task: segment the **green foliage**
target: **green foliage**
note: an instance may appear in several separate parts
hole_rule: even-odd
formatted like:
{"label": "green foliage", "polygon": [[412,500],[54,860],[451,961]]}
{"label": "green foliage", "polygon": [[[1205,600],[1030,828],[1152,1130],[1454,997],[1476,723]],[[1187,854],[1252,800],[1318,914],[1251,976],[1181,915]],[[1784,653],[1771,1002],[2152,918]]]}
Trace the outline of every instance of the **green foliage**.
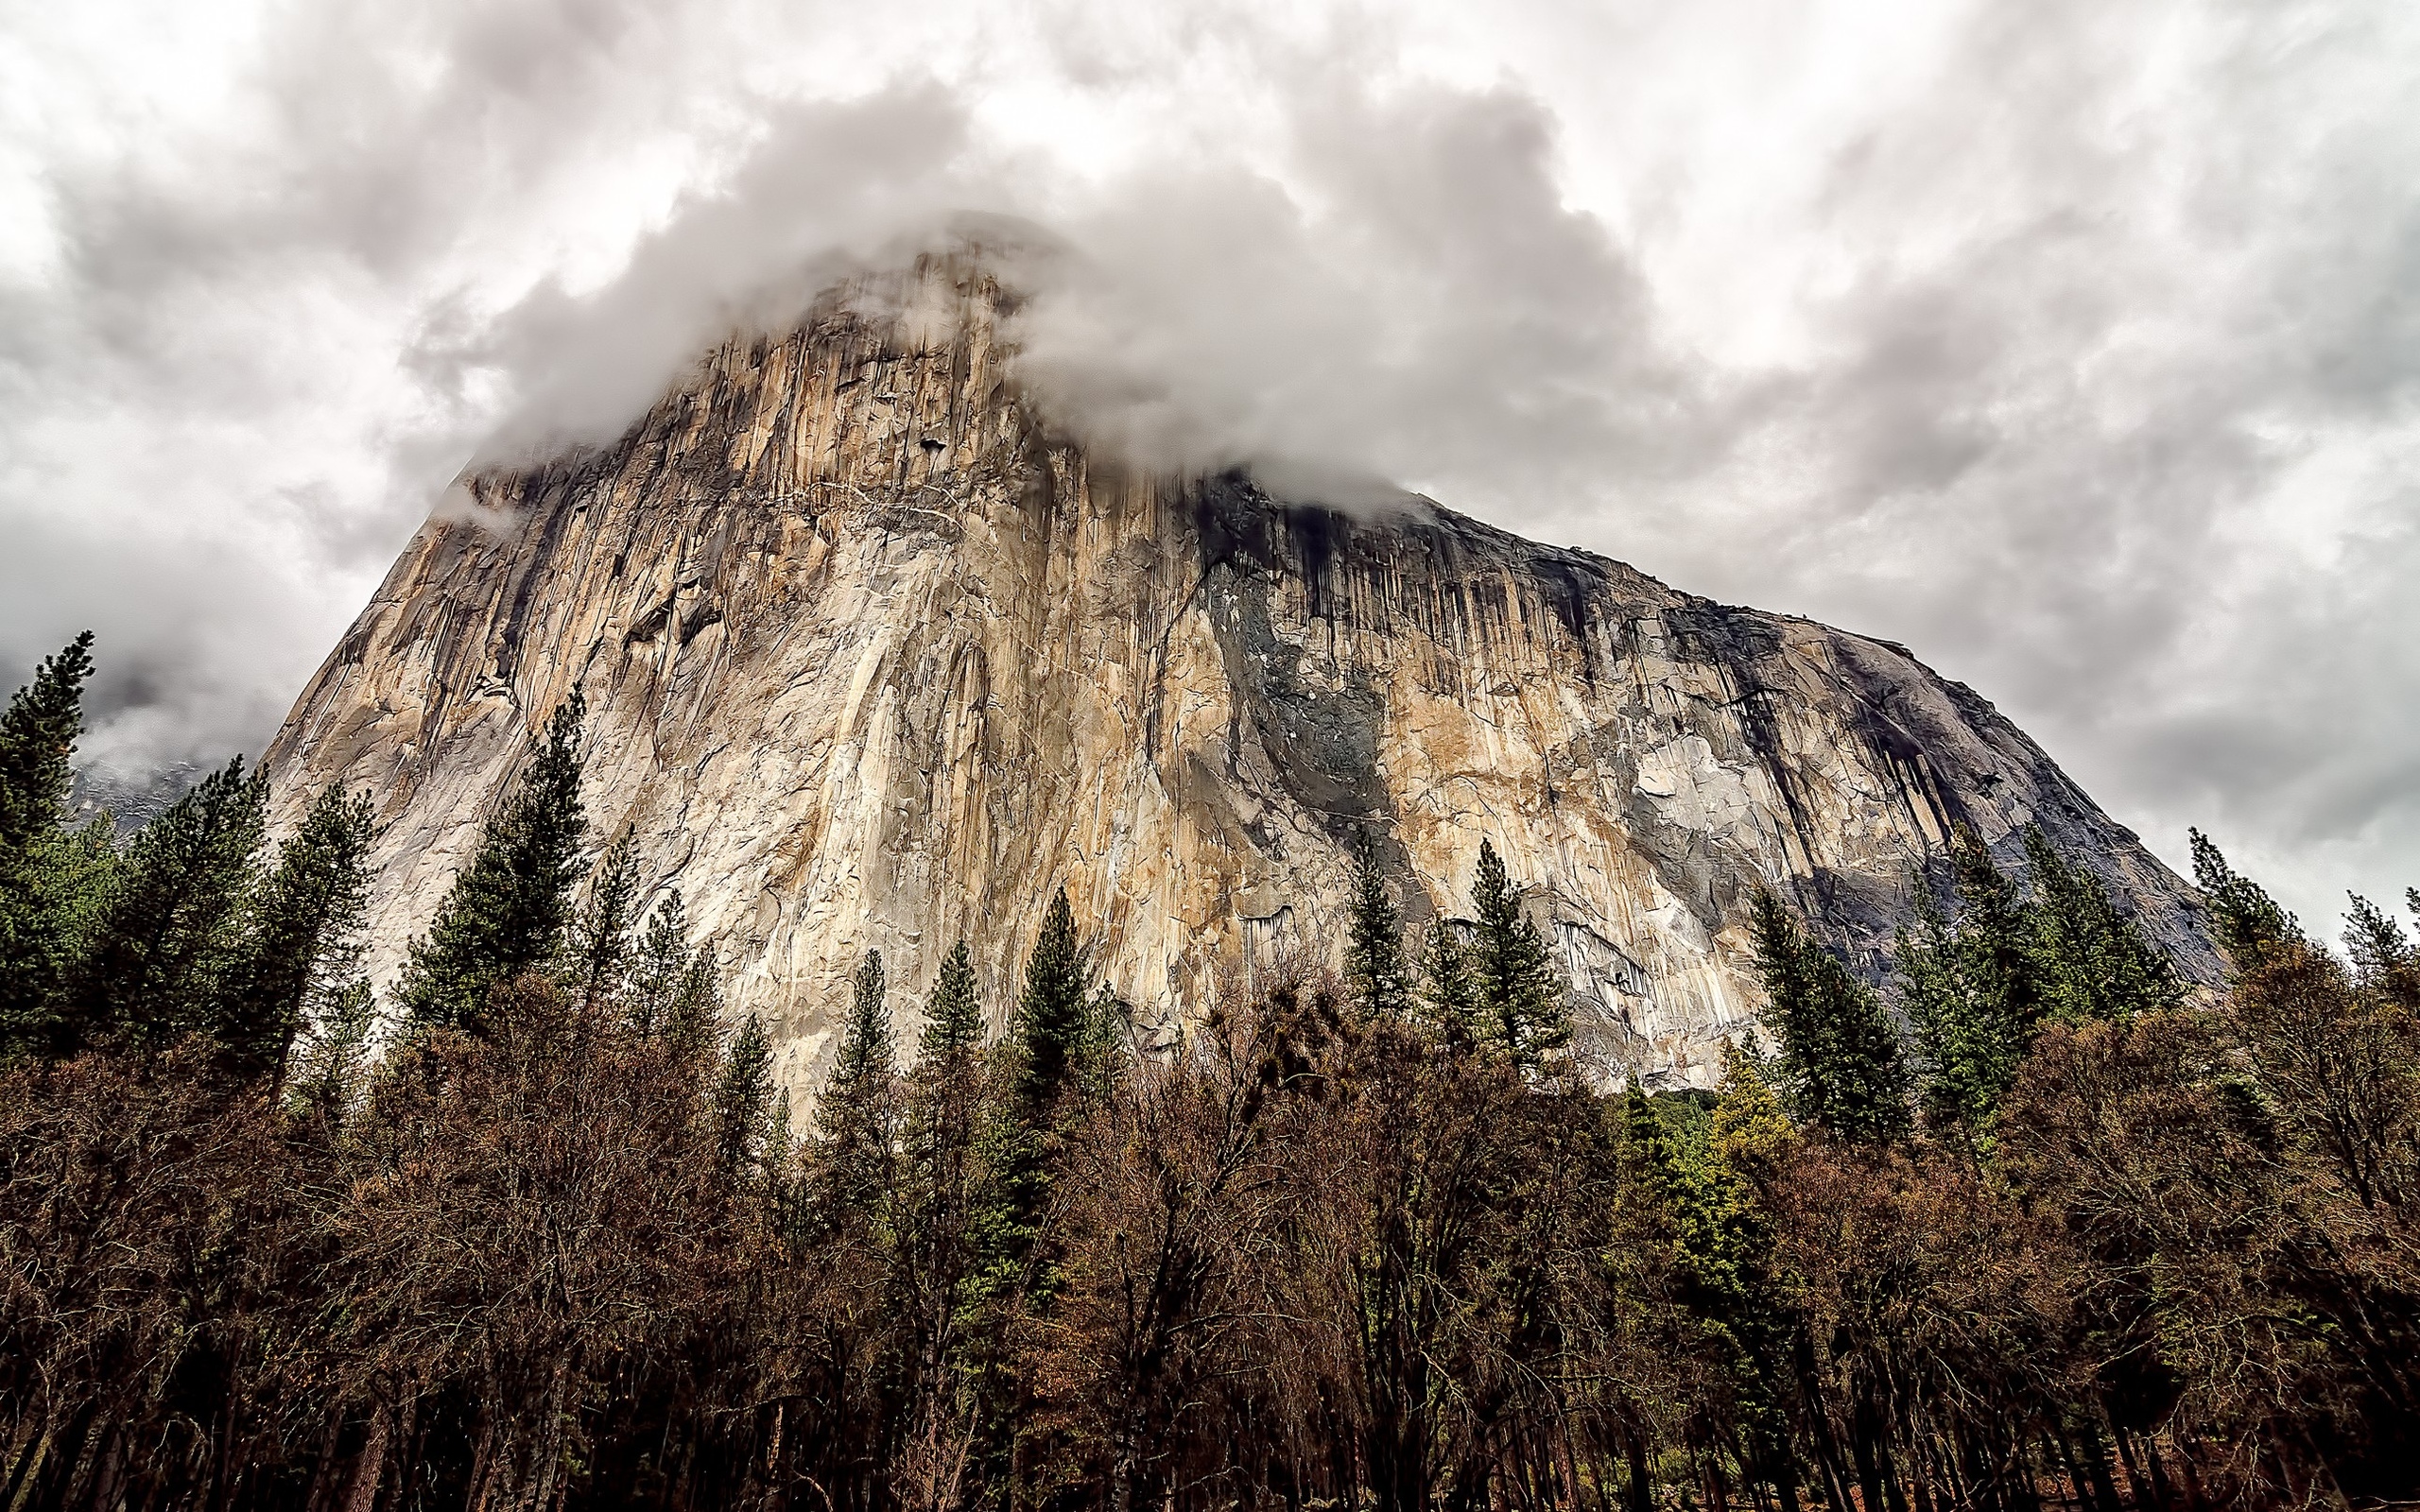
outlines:
{"label": "green foliage", "polygon": [[2239,971],[2256,968],[2264,953],[2301,942],[2303,936],[2298,922],[2257,885],[2235,872],[2214,842],[2197,829],[2188,831],[2194,875],[2209,911],[2212,939]]}
{"label": "green foliage", "polygon": [[1344,959],[1346,987],[1355,1006],[1373,1019],[1399,1017],[1409,1011],[1410,988],[1402,947],[1400,916],[1386,888],[1373,843],[1365,833],[1357,838],[1355,850],[1354,892]]}
{"label": "green foliage", "polygon": [[931,1064],[938,1070],[954,1067],[981,1046],[984,1029],[977,976],[966,941],[961,937],[944,957],[929,1003],[918,1047],[919,1065]]}
{"label": "green foliage", "polygon": [[727,1177],[737,1177],[756,1168],[769,1149],[772,1128],[773,1098],[770,1042],[757,1015],[750,1014],[738,1027],[724,1054],[712,1096],[718,1165]]}
{"label": "green foliage", "polygon": [[1873,991],[1799,927],[1771,892],[1759,890],[1754,905],[1754,931],[1758,969],[1767,995],[1770,1015],[1781,1039],[1781,1066],[1797,1116],[1855,1143],[1885,1143],[1904,1137],[1910,1129],[1906,1072],[1896,1035]]}
{"label": "green foliage", "polygon": [[602,1006],[613,996],[630,968],[632,953],[631,930],[638,924],[639,875],[633,830],[627,826],[593,869],[588,897],[573,924],[566,981],[584,1006]]}
{"label": "green foliage", "polygon": [[1062,887],[1047,907],[1028,969],[1011,1032],[1015,1115],[1027,1128],[1045,1128],[1078,1070],[1082,1053],[1093,1038],[1094,1018],[1088,999],[1086,970],[1077,940],[1071,906]]}
{"label": "green foliage", "polygon": [[2129,916],[2119,912],[2094,873],[2061,857],[2038,828],[2029,827],[2023,836],[2032,885],[2031,897],[2022,897],[1975,832],[1962,825],[1953,841],[1952,854],[1958,913],[1954,925],[1942,918],[1921,875],[1916,879],[1917,919],[1897,937],[1899,994],[1918,1041],[1926,1108],[1934,1125],[1987,1146],[1999,1107],[2044,1023],[2117,1022],[2175,1006],[2183,994],[2172,966]]}
{"label": "green foliage", "polygon": [[981,1133],[984,1195],[971,1227],[983,1261],[977,1294],[994,1299],[1013,1291],[1023,1276],[1052,1186],[1052,1171],[1063,1125],[1080,1101],[1069,1094],[1083,1084],[1084,1053],[1096,1037],[1097,1016],[1087,991],[1087,970],[1076,936],[1072,910],[1063,887],[1046,910],[1005,1045],[1007,1103]]}
{"label": "green foliage", "polygon": [[897,1108],[894,1039],[887,1003],[886,975],[879,953],[868,952],[857,973],[834,1067],[818,1108],[819,1163],[822,1171],[824,1219],[831,1224],[875,1217],[890,1180]]}
{"label": "green foliage", "polygon": [[1475,1048],[1478,1036],[1478,992],[1468,949],[1457,925],[1442,915],[1432,919],[1423,940],[1420,988],[1416,1006],[1426,1028],[1451,1052],[1459,1054]]}
{"label": "green foliage", "polygon": [[286,1106],[298,1115],[317,1118],[331,1125],[340,1125],[358,1103],[364,1087],[371,1041],[377,1020],[375,1001],[368,981],[357,978],[324,995],[306,1022],[294,1048],[293,1064],[285,1084]]}
{"label": "green foliage", "polygon": [[360,936],[371,885],[370,853],[377,833],[369,794],[348,795],[334,785],[321,793],[296,832],[279,849],[277,865],[261,887],[236,988],[223,1010],[217,1034],[230,1064],[241,1074],[275,1077],[283,1073],[288,1048],[313,1008],[354,988],[362,949]]}
{"label": "green foliage", "polygon": [[1481,842],[1474,901],[1477,922],[1469,959],[1477,996],[1477,1021],[1483,1040],[1510,1058],[1527,1075],[1534,1076],[1568,1047],[1571,1036],[1567,1006],[1567,991],[1538,927],[1524,912],[1501,860],[1490,842]]}
{"label": "green foliage", "polygon": [[584,705],[577,689],[550,719],[545,736],[503,811],[488,823],[479,850],[441,904],[426,937],[413,941],[398,988],[399,1003],[412,1027],[481,1030],[490,990],[520,974],[551,968],[564,949],[586,821],[580,796],[579,735]]}
{"label": "green foliage", "polygon": [[188,1034],[203,1034],[240,1053],[264,1053],[280,1026],[254,1024],[240,1003],[251,955],[247,936],[264,839],[266,782],[258,772],[247,773],[241,757],[199,783],[136,834],[121,865],[65,1023],[60,1051],[108,1041],[145,1051],[163,1049]]}
{"label": "green foliage", "polygon": [[2023,838],[2031,877],[2032,898],[2028,919],[2029,949],[2043,1020],[2074,1024],[2094,1022],[2123,1022],[2141,1013],[2166,1011],[2177,1005],[2183,994],[2171,961],[2144,936],[2135,919],[2118,909],[2098,879],[2086,867],[2067,864],[2037,827],[2028,826]]}
{"label": "green foliage", "polygon": [[81,692],[92,671],[93,632],[87,630],[41,664],[32,681],[16,692],[0,720],[0,857],[17,857],[49,840],[62,825],[73,776],[69,758],[81,730]]}
{"label": "green foliage", "polygon": [[684,900],[679,888],[667,888],[650,914],[625,976],[625,1015],[635,1029],[645,1036],[666,1033],[694,956],[688,944]]}
{"label": "green foliage", "polygon": [[33,680],[15,694],[0,719],[0,1063],[56,1047],[61,1027],[60,1009],[84,931],[114,859],[102,827],[77,840],[62,833],[72,778],[69,757],[81,730],[81,691],[92,668],[89,630],[42,663]]}

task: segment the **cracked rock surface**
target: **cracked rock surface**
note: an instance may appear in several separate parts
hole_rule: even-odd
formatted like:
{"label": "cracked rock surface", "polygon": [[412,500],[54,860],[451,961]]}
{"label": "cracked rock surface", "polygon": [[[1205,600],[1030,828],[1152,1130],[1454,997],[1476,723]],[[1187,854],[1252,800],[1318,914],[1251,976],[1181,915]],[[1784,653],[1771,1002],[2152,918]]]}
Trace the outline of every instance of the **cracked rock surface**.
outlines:
{"label": "cracked rock surface", "polygon": [[1970,822],[2011,862],[2028,822],[2095,870],[2196,976],[2216,973],[2187,887],[1983,699],[1883,642],[1679,593],[1615,560],[1528,541],[1423,502],[1361,518],[1272,499],[1240,475],[1178,481],[1111,470],[1048,432],[1008,373],[1007,295],[977,267],[935,259],[826,298],[790,335],[726,344],[610,449],[473,480],[418,535],[299,700],[267,757],[284,823],[331,781],[372,790],[386,826],[372,922],[385,943],[424,929],[552,709],[577,686],[588,700],[587,796],[597,845],[631,826],[650,885],[682,888],[700,936],[717,940],[733,1011],[763,1015],[789,1086],[810,1091],[833,1052],[856,962],[877,948],[892,971],[894,1025],[907,1045],[943,951],[961,935],[973,944],[997,1026],[1047,896],[1063,885],[1106,979],[1164,1039],[1227,979],[1340,938],[1354,834],[1371,833],[1412,926],[1466,909],[1480,841],[1492,839],[1564,953],[1586,1050],[1602,1075],[1705,1083],[1757,1006],[1745,919],[1756,886],[1776,888],[1862,971],[1878,971],[1919,875],[1941,886],[1949,827]]}

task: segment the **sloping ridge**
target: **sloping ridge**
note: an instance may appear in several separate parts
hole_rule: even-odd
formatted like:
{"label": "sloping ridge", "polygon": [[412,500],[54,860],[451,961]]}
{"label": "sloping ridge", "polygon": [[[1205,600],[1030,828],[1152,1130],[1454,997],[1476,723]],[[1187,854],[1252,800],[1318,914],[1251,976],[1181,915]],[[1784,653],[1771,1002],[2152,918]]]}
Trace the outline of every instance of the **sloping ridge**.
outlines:
{"label": "sloping ridge", "polygon": [[1065,886],[1103,974],[1147,1021],[1171,1026],[1229,981],[1339,937],[1355,835],[1374,837],[1412,923],[1465,905],[1480,841],[1493,840],[1564,948],[1592,1054],[1657,1077],[1703,1080],[1755,1005],[1744,918],[1754,887],[1775,886],[1869,971],[1912,904],[1911,875],[1941,881],[1949,827],[1968,822],[2014,860],[2025,823],[2100,873],[2195,975],[2215,971],[2187,888],[1986,702],[1887,643],[1680,593],[1617,561],[1529,541],[1416,499],[1378,519],[1274,500],[1241,474],[1170,480],[1108,467],[1046,427],[1011,381],[1001,334],[1011,296],[966,259],[934,258],[826,296],[792,334],[724,345],[611,449],[472,479],[420,532],[299,701],[267,757],[285,818],[327,782],[370,787],[387,823],[373,919],[386,946],[424,926],[550,710],[577,685],[591,708],[588,794],[599,838],[631,827],[652,886],[680,886],[701,933],[718,940],[734,1007],[765,1015],[793,1086],[818,1081],[851,971],[869,948],[890,964],[903,1039],[948,943],[967,936],[993,984],[994,1023],[1047,896]]}

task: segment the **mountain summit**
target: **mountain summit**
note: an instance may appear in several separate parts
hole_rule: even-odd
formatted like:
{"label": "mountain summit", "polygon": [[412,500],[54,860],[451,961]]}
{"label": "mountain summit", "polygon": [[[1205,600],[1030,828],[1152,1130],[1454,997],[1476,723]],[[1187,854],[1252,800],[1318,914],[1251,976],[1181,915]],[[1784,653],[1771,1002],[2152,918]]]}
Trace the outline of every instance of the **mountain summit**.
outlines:
{"label": "mountain summit", "polygon": [[1480,843],[1492,840],[1563,955],[1582,1038],[1609,1066],[1702,1083],[1757,1008],[1746,919],[1755,888],[1772,887],[1858,966],[1873,970],[1962,821],[2014,861],[2026,824],[2095,871],[2194,974],[2214,971],[2185,885],[1987,703],[1889,643],[1682,593],[1615,560],[1529,541],[1416,499],[1374,516],[1287,502],[1239,473],[1180,480],[1115,468],[1052,430],[1012,378],[1002,317],[1014,299],[977,264],[942,257],[827,295],[789,335],[724,344],[610,448],[469,478],[419,533],[300,699],[266,758],[286,819],[329,782],[372,789],[386,827],[372,925],[382,942],[424,928],[552,710],[577,687],[588,701],[587,803],[599,840],[631,828],[649,885],[681,887],[700,936],[717,940],[734,1008],[763,1014],[793,1086],[819,1082],[862,954],[882,951],[906,1021],[958,937],[1006,985],[1052,894],[1065,887],[1099,974],[1148,1021],[1172,1027],[1223,980],[1341,937],[1356,838],[1373,839],[1410,926],[1467,907]]}

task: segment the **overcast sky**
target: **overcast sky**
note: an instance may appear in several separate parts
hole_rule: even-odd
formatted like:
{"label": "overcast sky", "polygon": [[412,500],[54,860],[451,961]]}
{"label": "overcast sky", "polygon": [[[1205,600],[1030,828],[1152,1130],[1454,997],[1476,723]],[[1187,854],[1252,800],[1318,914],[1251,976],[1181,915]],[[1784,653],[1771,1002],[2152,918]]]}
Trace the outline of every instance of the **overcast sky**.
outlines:
{"label": "overcast sky", "polygon": [[2389,901],[2420,877],[2420,7],[2404,0],[1728,0],[1409,6],[755,3],[728,0],[322,0],[316,4],[0,0],[0,671],[10,682],[83,626],[101,634],[95,756],[123,766],[257,749],[447,482],[469,459],[618,429],[700,344],[738,320],[779,320],[823,271],[926,239],[961,211],[1021,215],[1060,240],[1025,335],[1034,382],[1098,441],[1179,466],[1247,460],[1394,481],[1537,538],[1601,550],[1688,590],[1889,637],[1986,695],[2180,868],[2189,823],[2331,930],[2347,885]]}

